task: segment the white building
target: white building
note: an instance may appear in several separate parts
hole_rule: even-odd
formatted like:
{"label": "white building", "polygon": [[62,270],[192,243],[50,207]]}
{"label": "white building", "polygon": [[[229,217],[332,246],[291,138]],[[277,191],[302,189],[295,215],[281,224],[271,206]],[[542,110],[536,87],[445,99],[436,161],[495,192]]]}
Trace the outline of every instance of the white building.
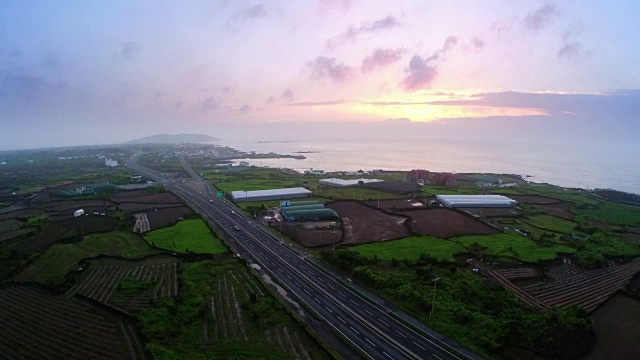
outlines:
{"label": "white building", "polygon": [[247,191],[232,191],[231,193],[233,200],[237,202],[248,201],[280,200],[284,200],[293,198],[310,197],[313,192],[301,187],[297,187],[295,188],[287,188],[263,190]]}
{"label": "white building", "polygon": [[518,205],[517,201],[502,195],[436,195],[436,197],[444,206],[452,208],[468,208],[472,207],[477,208],[514,207]]}
{"label": "white building", "polygon": [[113,159],[107,158],[105,158],[105,165],[109,167],[117,167],[118,165],[118,161]]}
{"label": "white building", "polygon": [[319,183],[326,186],[341,187],[356,186],[360,184],[360,182],[365,183],[370,183],[381,182],[384,180],[376,179],[367,179],[363,178],[357,179],[347,179],[330,178],[324,179],[319,180]]}

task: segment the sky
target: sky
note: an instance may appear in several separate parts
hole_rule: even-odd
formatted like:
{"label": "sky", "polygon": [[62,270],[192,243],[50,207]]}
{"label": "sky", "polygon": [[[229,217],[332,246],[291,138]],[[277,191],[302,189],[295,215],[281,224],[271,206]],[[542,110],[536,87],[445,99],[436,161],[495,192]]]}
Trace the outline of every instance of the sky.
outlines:
{"label": "sky", "polygon": [[37,1],[0,0],[0,149],[7,149],[120,142],[156,133],[203,133],[221,137],[276,128],[282,137],[290,129],[318,129],[324,123],[345,124],[342,136],[379,129],[382,136],[391,128],[405,129],[400,136],[452,127],[451,133],[472,137],[479,132],[508,136],[525,133],[543,138],[548,134],[570,134],[600,141],[636,141],[640,108],[640,42],[639,1],[558,1],[460,1],[287,0],[273,1]]}

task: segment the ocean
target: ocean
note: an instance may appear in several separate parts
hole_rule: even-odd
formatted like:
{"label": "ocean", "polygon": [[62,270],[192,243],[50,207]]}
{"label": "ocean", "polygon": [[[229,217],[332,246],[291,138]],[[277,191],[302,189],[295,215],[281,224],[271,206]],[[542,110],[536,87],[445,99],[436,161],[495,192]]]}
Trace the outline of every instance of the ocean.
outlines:
{"label": "ocean", "polygon": [[576,145],[560,144],[543,146],[518,142],[458,141],[384,140],[378,139],[346,141],[324,140],[298,141],[264,141],[245,139],[237,139],[218,142],[242,151],[255,151],[261,153],[300,154],[306,157],[303,161],[289,158],[277,159],[257,159],[253,160],[239,159],[235,162],[248,161],[251,165],[289,168],[302,171],[312,168],[327,171],[345,170],[350,171],[379,169],[394,170],[424,169],[432,171],[488,173],[504,173],[530,176],[528,180],[548,183],[565,187],[574,187],[586,189],[605,188],[640,194],[640,148],[635,144],[625,146],[617,144],[590,144]]}

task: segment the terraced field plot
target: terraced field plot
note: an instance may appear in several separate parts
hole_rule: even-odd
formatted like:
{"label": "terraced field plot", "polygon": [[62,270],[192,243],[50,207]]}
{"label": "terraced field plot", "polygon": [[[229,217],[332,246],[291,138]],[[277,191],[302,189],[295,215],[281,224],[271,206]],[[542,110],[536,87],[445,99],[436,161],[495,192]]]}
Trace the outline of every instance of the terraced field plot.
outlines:
{"label": "terraced field plot", "polygon": [[421,209],[402,211],[396,213],[411,217],[411,221],[408,224],[414,234],[429,235],[444,238],[448,238],[461,235],[482,235],[499,234],[498,230],[460,211],[444,208],[428,208]]}
{"label": "terraced field plot", "polygon": [[[89,265],[76,285],[69,290],[66,294],[68,298],[76,294],[82,295],[123,310],[129,313],[141,310],[149,306],[152,299],[171,297],[178,295],[178,282],[177,277],[178,259],[167,256],[157,256],[137,261],[128,261],[113,259],[99,259],[91,260]],[[130,292],[120,290],[124,280],[148,284],[148,290]]]}
{"label": "terraced field plot", "polygon": [[[181,295],[175,299],[156,300],[152,307],[137,314],[152,345],[154,354],[173,354],[182,358],[206,358],[225,359],[229,358],[248,359],[329,359],[327,353],[305,332],[247,269],[237,259],[230,257],[225,260],[191,262],[182,264],[180,269]],[[168,338],[159,329],[159,324],[165,324],[172,335]]]}
{"label": "terraced field plot", "polygon": [[393,241],[359,245],[351,249],[358,252],[362,255],[371,258],[376,257],[381,260],[389,260],[394,259],[398,260],[405,259],[413,260],[418,259],[421,254],[425,254],[440,261],[455,261],[454,256],[455,254],[467,252],[465,248],[456,242],[429,236],[411,236],[409,237]]}
{"label": "terraced field plot", "polygon": [[409,230],[405,223],[407,217],[395,215],[373,208],[366,206],[361,203],[353,201],[336,201],[327,206],[337,212],[341,217],[343,222],[342,225],[344,234],[342,244],[358,244],[389,240],[403,237],[409,235]]}
{"label": "terraced field plot", "polygon": [[541,307],[565,307],[575,305],[580,307],[588,312],[592,311],[605,301],[613,294],[624,287],[640,269],[640,258],[623,265],[616,265],[601,269],[581,272],[574,275],[564,277],[556,281],[539,283],[518,288],[498,273],[494,271],[490,272],[501,283],[525,301]]}
{"label": "terraced field plot", "polygon": [[570,234],[573,230],[576,225],[576,223],[557,217],[549,215],[531,215],[533,216],[528,216],[525,222],[538,228],[545,229],[550,231],[563,233],[566,234]]}
{"label": "terraced field plot", "polygon": [[155,230],[148,233],[144,236],[145,240],[151,244],[160,248],[183,253],[193,252],[194,253],[201,253],[220,254],[226,252],[227,249],[219,238],[213,234],[205,222],[200,219],[190,219],[181,221],[170,227]]}
{"label": "terraced field plot", "polygon": [[555,259],[561,253],[574,253],[575,249],[566,245],[556,244],[546,247],[539,247],[533,240],[515,233],[500,233],[502,234],[490,235],[462,236],[449,239],[459,243],[468,249],[472,248],[476,245],[480,247],[479,251],[483,254],[497,256],[512,257],[512,258],[528,262],[535,262]]}
{"label": "terraced field plot", "polygon": [[144,346],[137,337],[132,327],[128,324],[99,312],[91,307],[76,300],[50,294],[41,289],[29,286],[9,286],[0,289],[0,346],[3,350],[2,357],[8,359],[145,359],[143,351]]}
{"label": "terraced field plot", "polygon": [[57,244],[50,247],[28,267],[16,276],[16,281],[31,281],[44,283],[48,281],[59,283],[64,282],[64,276],[69,272],[75,270],[82,259],[92,258],[101,255],[120,256],[131,259],[140,258],[159,253],[159,251],[151,248],[142,238],[135,234],[123,231],[87,235],[81,242],[66,244]]}

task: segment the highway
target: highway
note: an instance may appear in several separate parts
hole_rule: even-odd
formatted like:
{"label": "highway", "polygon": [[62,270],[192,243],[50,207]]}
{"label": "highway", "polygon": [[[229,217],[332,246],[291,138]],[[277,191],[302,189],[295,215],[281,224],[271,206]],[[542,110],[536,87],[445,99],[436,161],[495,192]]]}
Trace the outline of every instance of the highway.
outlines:
{"label": "highway", "polygon": [[224,199],[215,196],[215,192],[209,183],[203,180],[183,161],[183,166],[192,178],[203,182],[202,191],[197,191],[183,183],[169,180],[159,172],[141,166],[130,160],[126,165],[139,173],[158,182],[164,183],[169,190],[182,197],[197,208],[220,227],[225,228],[234,241],[234,246],[238,251],[258,264],[289,293],[307,308],[312,310],[333,329],[334,333],[364,358],[393,360],[398,359],[464,359],[471,358],[456,351],[440,340],[419,334],[390,315],[390,310],[358,294],[339,276],[315,264],[306,254],[264,229],[262,224],[246,216],[232,204]]}

